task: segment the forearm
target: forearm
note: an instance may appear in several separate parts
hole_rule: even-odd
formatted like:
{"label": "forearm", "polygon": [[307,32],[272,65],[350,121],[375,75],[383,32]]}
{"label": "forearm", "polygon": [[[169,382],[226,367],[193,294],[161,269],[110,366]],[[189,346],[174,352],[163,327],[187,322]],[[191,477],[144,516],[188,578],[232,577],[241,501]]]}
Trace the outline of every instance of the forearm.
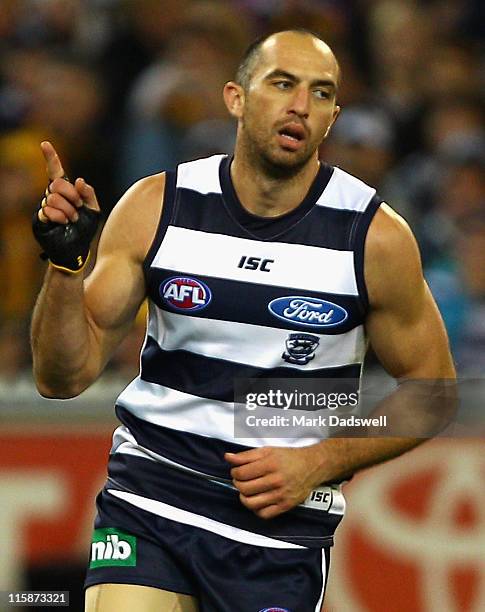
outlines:
{"label": "forearm", "polygon": [[308,447],[313,456],[311,463],[313,467],[313,476],[314,486],[327,482],[333,482],[348,478],[357,471],[396,457],[425,441],[421,438],[331,438],[323,441],[311,447]]}
{"label": "forearm", "polygon": [[84,306],[83,285],[83,274],[69,275],[49,267],[33,313],[31,332],[34,377],[39,391],[47,397],[71,397],[80,393],[86,385],[82,380],[89,360],[90,330]]}
{"label": "forearm", "polygon": [[324,440],[312,447],[314,455],[316,483],[347,478],[357,471],[398,456],[437,434],[449,424],[455,412],[456,406],[456,384],[453,378],[448,379],[433,379],[407,380],[399,384],[396,390],[380,401],[369,413],[369,417],[386,416],[387,426],[384,430],[376,426],[341,429],[339,436]]}

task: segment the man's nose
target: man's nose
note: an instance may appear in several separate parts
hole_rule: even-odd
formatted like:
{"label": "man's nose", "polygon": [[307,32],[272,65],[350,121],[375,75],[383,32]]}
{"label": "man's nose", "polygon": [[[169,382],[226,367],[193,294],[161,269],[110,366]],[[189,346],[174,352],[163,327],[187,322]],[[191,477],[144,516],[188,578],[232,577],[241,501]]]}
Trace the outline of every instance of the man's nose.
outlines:
{"label": "man's nose", "polygon": [[294,93],[288,112],[290,113],[292,112],[303,118],[308,118],[309,114],[310,98],[310,93],[307,88],[307,87],[301,84],[295,88]]}

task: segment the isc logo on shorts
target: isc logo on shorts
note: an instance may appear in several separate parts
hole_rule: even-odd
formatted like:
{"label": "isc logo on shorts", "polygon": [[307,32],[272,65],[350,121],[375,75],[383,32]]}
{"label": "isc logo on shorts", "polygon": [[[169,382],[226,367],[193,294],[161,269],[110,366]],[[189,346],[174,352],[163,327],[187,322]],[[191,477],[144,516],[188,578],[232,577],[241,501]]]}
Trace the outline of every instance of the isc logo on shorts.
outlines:
{"label": "isc logo on shorts", "polygon": [[125,533],[113,528],[103,528],[94,530],[91,548],[91,553],[90,568],[110,566],[136,566],[136,537]]}
{"label": "isc logo on shorts", "polygon": [[166,304],[179,311],[196,311],[204,308],[210,303],[212,296],[210,289],[203,283],[197,279],[186,277],[175,277],[167,280],[160,287],[160,294]]}

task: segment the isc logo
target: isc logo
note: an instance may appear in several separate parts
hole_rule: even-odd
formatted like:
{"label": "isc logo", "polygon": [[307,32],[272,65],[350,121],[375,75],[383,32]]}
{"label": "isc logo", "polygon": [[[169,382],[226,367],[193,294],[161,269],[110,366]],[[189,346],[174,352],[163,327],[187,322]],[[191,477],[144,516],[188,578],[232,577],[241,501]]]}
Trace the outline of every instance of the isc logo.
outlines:
{"label": "isc logo", "polygon": [[270,272],[270,268],[269,265],[275,261],[271,259],[265,259],[254,257],[242,256],[240,262],[239,260],[238,268],[241,268],[251,270],[259,270],[265,272]]}
{"label": "isc logo", "polygon": [[189,311],[199,310],[206,307],[210,303],[212,296],[210,289],[203,283],[197,279],[186,277],[176,277],[167,280],[160,288],[160,292],[161,296],[166,303],[176,310]]}
{"label": "isc logo", "polygon": [[316,489],[315,488],[306,499],[303,504],[304,506],[316,508],[324,511],[328,511],[333,501],[332,491],[330,487],[323,486]]}
{"label": "isc logo", "polygon": [[311,501],[314,501],[324,503],[328,503],[330,499],[330,492],[328,491],[317,490],[313,490],[311,494]]}

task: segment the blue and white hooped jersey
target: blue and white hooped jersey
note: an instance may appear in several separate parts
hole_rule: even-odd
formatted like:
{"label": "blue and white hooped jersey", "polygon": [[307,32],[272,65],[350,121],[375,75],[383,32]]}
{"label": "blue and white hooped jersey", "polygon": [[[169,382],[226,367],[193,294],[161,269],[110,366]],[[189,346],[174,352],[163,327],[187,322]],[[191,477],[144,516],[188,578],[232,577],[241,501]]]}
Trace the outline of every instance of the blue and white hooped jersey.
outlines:
{"label": "blue and white hooped jersey", "polygon": [[[297,208],[277,218],[262,218],[251,214],[240,204],[230,178],[230,157],[219,155],[178,165],[177,172],[167,173],[163,210],[157,233],[144,263],[149,303],[149,316],[139,375],[119,396],[115,410],[123,425],[114,434],[112,453],[139,456],[208,481],[230,486],[229,466],[223,458],[224,452],[237,452],[250,446],[310,444],[321,440],[255,439],[246,445],[234,438],[234,380],[240,378],[288,378],[317,377],[359,379],[366,349],[364,325],[368,304],[363,272],[365,239],[370,222],[382,201],[371,187],[338,168],[322,164],[308,194]],[[323,488],[331,490],[331,502],[323,509],[334,529],[346,507],[338,484]],[[284,349],[298,334],[316,338],[311,359],[305,359]],[[301,505],[318,509],[318,504],[309,501]]]}

